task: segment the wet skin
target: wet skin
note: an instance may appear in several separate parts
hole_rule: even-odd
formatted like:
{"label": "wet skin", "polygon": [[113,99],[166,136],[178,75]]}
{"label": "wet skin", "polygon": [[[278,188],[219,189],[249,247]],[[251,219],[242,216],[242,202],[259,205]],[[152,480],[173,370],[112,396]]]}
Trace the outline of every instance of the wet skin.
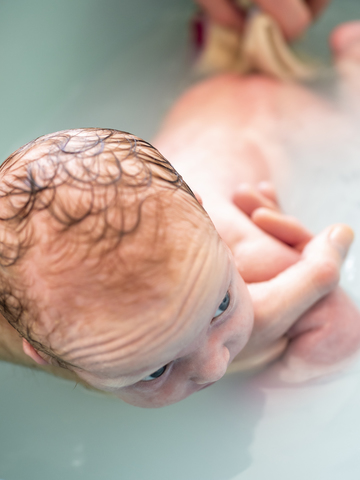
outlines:
{"label": "wet skin", "polygon": [[[143,407],[159,407],[179,401],[220,379],[225,373],[229,364],[249,340],[253,323],[253,312],[249,293],[235,266],[233,257],[214,229],[209,235],[207,227],[197,239],[197,245],[192,246],[189,256],[179,269],[178,283],[168,295],[171,300],[164,305],[154,304],[145,314],[143,307],[132,306],[128,313],[129,323],[123,318],[114,323],[110,313],[101,321],[94,322],[94,335],[82,340],[78,337],[65,347],[70,353],[66,357],[82,369],[73,369],[81,378],[94,387],[114,394],[128,403]],[[111,336],[107,333],[111,324]],[[151,376],[158,371],[159,376]]]}
{"label": "wet skin", "polygon": [[[157,288],[167,292],[168,303],[153,303],[150,308],[132,308],[125,312],[115,301],[103,303],[101,309],[94,306],[83,314],[90,327],[85,336],[69,332],[67,345],[53,344],[59,349],[63,349],[66,359],[81,368],[74,369],[77,374],[91,385],[102,390],[109,391],[128,402],[139,406],[156,407],[173,403],[218,380],[224,373],[227,365],[246,343],[252,328],[252,309],[246,289],[234,266],[234,262],[214,230],[210,236],[206,228],[196,242],[192,242],[192,248],[186,261],[179,270],[176,285],[167,285],[160,282]],[[242,223],[247,226],[238,230],[245,241],[248,235],[254,241],[254,231],[258,238],[262,237],[268,245],[277,243],[262,232],[244,214]],[[219,227],[225,225],[223,205],[211,204],[213,189],[206,184],[203,195],[211,210],[214,205],[213,218],[219,218]],[[231,300],[230,305],[221,315],[217,316],[218,309],[229,289]],[[302,259],[297,249],[289,253],[288,265]],[[279,265],[280,251],[274,268],[281,272],[287,265]],[[258,273],[270,278],[277,273],[272,270]],[[151,380],[148,376],[159,371],[163,374]],[[337,302],[343,312],[346,299]],[[305,342],[303,353],[313,352]],[[319,271],[318,253],[313,270]],[[305,276],[311,284],[313,280],[309,270]],[[333,325],[343,331],[343,326],[334,321]],[[319,279],[317,285],[324,283],[324,279]],[[259,249],[257,244],[256,255],[259,259]],[[317,323],[322,321],[320,311]],[[281,248],[290,250],[284,243]],[[294,317],[288,327],[296,321]],[[256,181],[264,178],[255,176]],[[261,264],[264,255],[262,250]],[[232,238],[227,243],[232,244]]]}
{"label": "wet skin", "polygon": [[[36,238],[30,255],[22,261],[21,273],[27,280],[27,295],[36,302],[40,317],[32,325],[33,334],[44,345],[49,344],[59,357],[72,365],[72,370],[87,384],[101,390],[110,392],[132,404],[145,407],[157,407],[174,403],[220,379],[231,362],[243,348],[250,355],[271,345],[283,336],[300,316],[335,287],[339,278],[339,270],[353,237],[351,230],[341,225],[323,233],[309,242],[296,263],[274,278],[252,286],[252,302],[246,287],[237,270],[233,257],[205,213],[187,193],[175,190],[163,211],[172,218],[171,228],[166,227],[166,242],[175,248],[157,270],[147,274],[149,288],[138,288],[128,285],[128,268],[123,269],[120,260],[136,258],[129,266],[142,265],[141,250],[158,266],[157,250],[163,251],[167,243],[159,242],[143,243],[144,231],[159,233],[149,201],[144,207],[145,214],[135,237],[127,237],[119,250],[112,250],[106,261],[101,257],[103,269],[92,269],[93,261],[98,265],[98,255],[83,258],[79,249],[80,256],[74,264],[74,253],[66,258],[53,245],[51,234],[53,227],[46,210],[36,214]],[[23,339],[24,352],[41,365],[54,365],[52,358],[36,350]],[[59,255],[62,260],[60,274],[57,267]],[[265,252],[259,250],[258,258],[261,262]],[[257,314],[253,329],[253,305]],[[66,240],[62,243],[68,252],[70,244]],[[296,230],[290,223],[290,231],[293,237]],[[279,218],[269,224],[279,226]],[[65,196],[69,201],[69,191],[65,190]],[[302,236],[302,226],[298,232]],[[332,241],[335,232],[336,242]]]}

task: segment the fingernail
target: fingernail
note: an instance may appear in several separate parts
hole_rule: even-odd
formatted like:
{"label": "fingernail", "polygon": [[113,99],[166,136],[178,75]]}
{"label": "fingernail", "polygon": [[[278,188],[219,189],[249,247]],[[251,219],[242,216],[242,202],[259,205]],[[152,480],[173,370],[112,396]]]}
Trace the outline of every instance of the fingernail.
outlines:
{"label": "fingernail", "polygon": [[343,257],[345,257],[352,242],[354,238],[354,232],[349,226],[345,225],[336,226],[330,231],[329,238],[331,242],[339,251]]}

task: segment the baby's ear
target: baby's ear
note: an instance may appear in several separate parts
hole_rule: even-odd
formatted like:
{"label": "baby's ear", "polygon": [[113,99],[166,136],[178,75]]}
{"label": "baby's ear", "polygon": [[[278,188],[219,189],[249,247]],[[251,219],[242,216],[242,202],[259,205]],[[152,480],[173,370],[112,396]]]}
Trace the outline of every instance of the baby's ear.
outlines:
{"label": "baby's ear", "polygon": [[42,365],[49,365],[49,362],[42,358],[39,354],[29,342],[25,339],[23,339],[22,346],[23,344],[23,349],[24,353],[34,360],[37,364]]}
{"label": "baby's ear", "polygon": [[203,206],[203,201],[201,197],[198,192],[194,191],[193,190],[194,195],[199,203],[199,204]]}

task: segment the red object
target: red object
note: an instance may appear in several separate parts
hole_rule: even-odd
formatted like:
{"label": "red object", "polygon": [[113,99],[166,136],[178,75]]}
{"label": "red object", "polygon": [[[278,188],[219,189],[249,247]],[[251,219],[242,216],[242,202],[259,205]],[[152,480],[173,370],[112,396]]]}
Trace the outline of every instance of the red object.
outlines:
{"label": "red object", "polygon": [[203,47],[205,40],[205,19],[204,15],[200,12],[198,12],[193,18],[191,21],[190,26],[191,36],[191,40],[196,49],[199,50]]}

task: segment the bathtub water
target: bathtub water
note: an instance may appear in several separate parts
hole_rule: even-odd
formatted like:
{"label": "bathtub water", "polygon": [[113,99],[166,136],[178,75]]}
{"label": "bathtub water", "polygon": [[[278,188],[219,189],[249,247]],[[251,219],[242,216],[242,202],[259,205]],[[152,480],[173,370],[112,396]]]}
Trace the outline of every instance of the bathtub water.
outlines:
{"label": "bathtub water", "polygon": [[[119,480],[257,480],[261,479],[298,480],[359,480],[360,470],[360,359],[343,372],[325,380],[302,386],[280,386],[271,381],[271,368],[256,375],[237,375],[225,378],[212,387],[178,404],[158,410],[142,410],[41,373],[7,364],[0,364],[0,479],[5,480]],[[186,25],[193,8],[188,0],[31,0],[15,0],[0,4],[0,153],[2,159],[17,147],[36,136],[52,131],[80,126],[104,126],[130,131],[150,140],[171,103],[190,82],[192,57],[187,47]],[[351,223],[360,239],[360,146],[355,136],[346,144],[332,148],[327,155],[309,154],[305,148],[292,156],[290,184],[280,194],[289,212],[296,214],[315,232],[330,223],[341,221]],[[339,21],[360,17],[358,0],[335,0],[327,13],[303,41],[303,48],[327,58],[325,34]],[[360,306],[360,241],[357,239],[344,268],[343,284]]]}

